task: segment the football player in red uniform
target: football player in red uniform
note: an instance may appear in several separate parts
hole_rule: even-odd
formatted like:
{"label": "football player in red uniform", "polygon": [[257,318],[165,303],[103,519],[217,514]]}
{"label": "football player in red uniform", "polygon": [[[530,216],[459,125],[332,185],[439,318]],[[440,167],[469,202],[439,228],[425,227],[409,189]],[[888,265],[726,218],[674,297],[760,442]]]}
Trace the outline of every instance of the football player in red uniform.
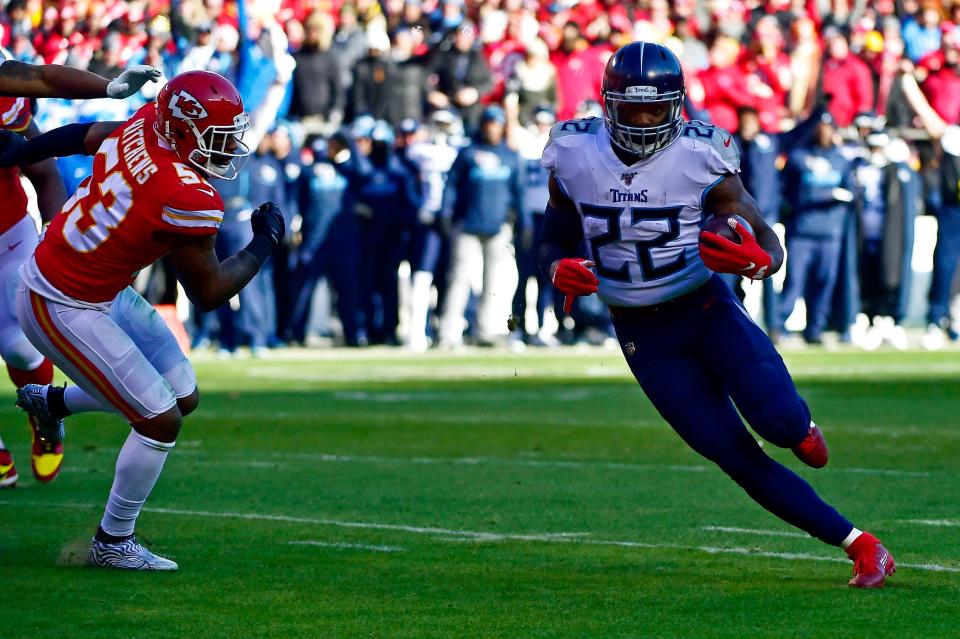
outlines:
{"label": "football player in red uniform", "polygon": [[213,310],[238,293],[251,279],[285,234],[282,215],[273,203],[266,203],[252,213],[253,240],[235,255],[220,263],[214,251],[215,238],[223,216],[223,202],[207,179],[234,179],[250,151],[240,139],[250,123],[238,92],[229,81],[214,73],[195,71],[176,76],[161,90],[156,103],[144,106],[126,123],[69,124],[21,145],[18,162],[56,155],[95,154],[93,171],[55,217],[35,251],[21,269],[22,284],[17,293],[17,310],[21,327],[31,342],[78,385],[65,388],[34,384],[18,389],[18,404],[38,420],[46,437],[55,440],[63,436],[63,417],[82,411],[116,411],[133,426],[120,452],[110,496],[88,556],[90,565],[125,569],[175,570],[178,565],[143,548],[134,537],[134,524],[179,433],[183,418],[197,408],[199,398],[193,369],[159,314],[129,286],[137,272],[167,254],[189,298],[201,309]]}
{"label": "football player in red uniform", "polygon": [[[20,182],[20,172],[16,166],[0,170],[0,199],[5,205],[0,211],[0,284],[7,293],[0,306],[0,352],[12,381],[19,387],[30,383],[47,384],[53,381],[53,366],[30,343],[22,333],[16,318],[13,295],[19,281],[19,268],[37,245],[38,235],[34,221],[27,214],[27,196]],[[92,73],[58,65],[34,65],[12,60],[7,52],[0,49],[0,97],[0,128],[25,134],[30,139],[40,133],[32,119],[31,97],[92,98],[112,97],[124,99],[136,93],[147,81],[156,81],[161,72],[148,66],[132,66],[112,81]],[[24,167],[23,172],[31,181],[37,193],[41,217],[48,222],[59,210],[67,197],[62,182],[52,159]],[[42,484],[55,480],[62,464],[63,444],[40,437],[35,418],[30,417],[32,439],[31,470]],[[11,455],[0,438],[0,488],[14,486],[18,480],[18,474]]]}

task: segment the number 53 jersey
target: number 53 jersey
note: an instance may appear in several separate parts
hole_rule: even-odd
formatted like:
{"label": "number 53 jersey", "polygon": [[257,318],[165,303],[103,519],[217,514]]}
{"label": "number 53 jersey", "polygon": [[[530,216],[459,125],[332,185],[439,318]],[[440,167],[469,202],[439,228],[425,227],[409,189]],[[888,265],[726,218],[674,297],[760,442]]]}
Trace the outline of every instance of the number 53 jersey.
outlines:
{"label": "number 53 jersey", "polygon": [[725,177],[739,172],[739,154],[730,134],[724,130],[699,122],[687,123],[678,139],[665,149],[631,166],[624,165],[614,152],[603,119],[591,118],[558,123],[553,128],[542,158],[542,166],[553,174],[580,214],[585,242],[600,282],[598,295],[606,304],[632,307],[653,305],[681,296],[703,285],[711,275],[699,256],[698,243],[699,229],[704,218],[703,203],[708,191]]}
{"label": "number 53 jersey", "polygon": [[149,103],[106,138],[95,156],[92,175],[86,178],[50,224],[32,257],[23,267],[22,276],[27,286],[44,297],[67,304],[99,305],[110,301],[133,281],[139,271],[165,255],[178,243],[197,236],[216,234],[223,219],[223,203],[218,193],[193,169],[186,165],[154,129],[156,109]]}

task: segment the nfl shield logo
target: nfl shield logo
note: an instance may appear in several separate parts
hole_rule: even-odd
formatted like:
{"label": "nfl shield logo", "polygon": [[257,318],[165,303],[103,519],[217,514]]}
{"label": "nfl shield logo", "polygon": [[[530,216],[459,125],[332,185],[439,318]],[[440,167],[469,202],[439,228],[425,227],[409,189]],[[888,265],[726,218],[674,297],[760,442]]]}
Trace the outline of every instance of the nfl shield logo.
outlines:
{"label": "nfl shield logo", "polygon": [[630,172],[622,174],[621,178],[623,182],[626,186],[630,186],[633,180],[637,173],[635,172]]}
{"label": "nfl shield logo", "polygon": [[624,346],[625,353],[629,356],[633,356],[636,351],[635,346],[633,342],[627,342]]}

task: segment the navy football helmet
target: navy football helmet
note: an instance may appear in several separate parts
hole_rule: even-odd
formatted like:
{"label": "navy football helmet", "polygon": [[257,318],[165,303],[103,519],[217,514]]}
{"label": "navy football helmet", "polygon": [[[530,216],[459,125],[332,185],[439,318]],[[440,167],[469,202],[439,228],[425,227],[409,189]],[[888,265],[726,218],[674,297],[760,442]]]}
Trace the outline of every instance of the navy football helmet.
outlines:
{"label": "navy football helmet", "polygon": [[[668,146],[680,136],[683,128],[683,108],[685,89],[682,68],[676,56],[663,45],[647,42],[634,42],[619,49],[608,61],[603,75],[601,91],[607,128],[612,142],[625,151],[640,158],[647,158]],[[637,108],[638,104],[650,105]]]}

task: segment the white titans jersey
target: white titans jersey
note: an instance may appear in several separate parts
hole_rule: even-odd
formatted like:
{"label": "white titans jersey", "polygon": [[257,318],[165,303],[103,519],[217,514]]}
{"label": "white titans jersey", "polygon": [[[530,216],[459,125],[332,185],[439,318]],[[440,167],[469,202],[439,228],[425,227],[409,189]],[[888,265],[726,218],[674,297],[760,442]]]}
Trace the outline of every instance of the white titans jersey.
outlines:
{"label": "white titans jersey", "polygon": [[614,152],[603,119],[589,118],[558,123],[553,129],[542,158],[542,166],[553,174],[580,214],[589,257],[596,263],[600,299],[610,305],[634,307],[657,304],[685,294],[704,284],[711,275],[699,256],[698,235],[704,217],[703,202],[708,191],[725,176],[739,173],[739,153],[731,135],[725,130],[696,121],[687,123],[680,137],[665,149],[631,166],[624,165]]}
{"label": "white titans jersey", "polygon": [[458,149],[450,144],[430,141],[416,142],[408,151],[408,157],[419,169],[422,188],[425,198],[422,208],[431,213],[439,212],[441,208],[444,189],[448,173],[458,153]]}

